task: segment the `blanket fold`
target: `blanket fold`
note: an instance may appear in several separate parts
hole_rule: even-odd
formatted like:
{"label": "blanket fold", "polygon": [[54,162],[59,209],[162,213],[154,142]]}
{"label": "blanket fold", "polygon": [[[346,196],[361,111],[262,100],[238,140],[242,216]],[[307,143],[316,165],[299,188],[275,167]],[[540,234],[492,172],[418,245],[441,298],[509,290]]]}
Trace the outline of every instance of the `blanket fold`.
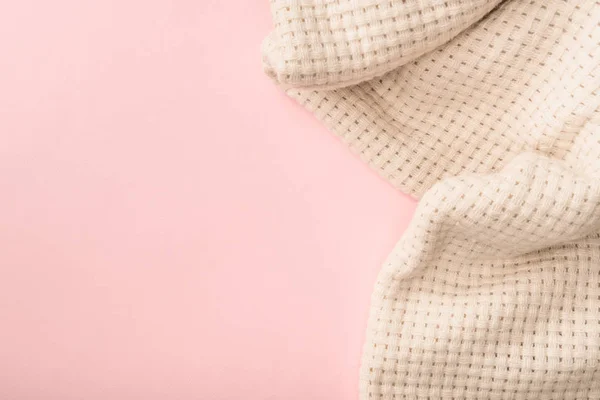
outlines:
{"label": "blanket fold", "polygon": [[445,43],[480,19],[502,0],[423,0],[417,1],[395,0],[328,1],[310,0],[271,0],[271,6],[275,29],[263,42],[263,60],[266,73],[275,79],[283,87],[300,87],[331,88],[351,85],[379,76],[411,61]]}

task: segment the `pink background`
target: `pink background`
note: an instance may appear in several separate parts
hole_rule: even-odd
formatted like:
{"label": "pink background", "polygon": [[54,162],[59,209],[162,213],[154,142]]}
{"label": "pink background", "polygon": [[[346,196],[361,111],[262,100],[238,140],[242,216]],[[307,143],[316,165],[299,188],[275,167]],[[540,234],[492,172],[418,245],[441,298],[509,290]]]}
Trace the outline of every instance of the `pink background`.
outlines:
{"label": "pink background", "polygon": [[271,24],[267,0],[105,0],[5,1],[0,14],[0,386],[0,399],[146,399],[356,399],[358,369],[370,294],[379,267],[407,225],[416,204],[376,176],[308,113],[278,90],[261,72],[259,47]]}

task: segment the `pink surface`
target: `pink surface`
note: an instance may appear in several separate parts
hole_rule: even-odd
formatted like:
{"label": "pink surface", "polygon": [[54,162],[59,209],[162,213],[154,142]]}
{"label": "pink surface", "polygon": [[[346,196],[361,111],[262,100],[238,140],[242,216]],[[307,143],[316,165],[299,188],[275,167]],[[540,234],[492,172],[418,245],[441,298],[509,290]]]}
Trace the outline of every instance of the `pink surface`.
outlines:
{"label": "pink surface", "polygon": [[262,73],[258,45],[271,26],[267,0],[91,1],[72,0],[42,1],[6,1],[0,15],[0,302],[0,399],[34,399],[209,399],[356,399],[358,369],[370,294],[379,267],[408,223],[415,204],[375,175],[309,114],[274,87]]}

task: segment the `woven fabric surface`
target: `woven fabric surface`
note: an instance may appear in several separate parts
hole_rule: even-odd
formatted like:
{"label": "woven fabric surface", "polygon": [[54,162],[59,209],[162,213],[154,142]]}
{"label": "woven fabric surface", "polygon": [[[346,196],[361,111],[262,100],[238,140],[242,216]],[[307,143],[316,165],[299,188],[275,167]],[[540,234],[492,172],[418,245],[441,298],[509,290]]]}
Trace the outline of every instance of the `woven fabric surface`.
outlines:
{"label": "woven fabric surface", "polygon": [[361,370],[360,387],[361,399],[600,399],[600,2],[589,0],[448,0],[271,0],[275,28],[263,44],[263,61],[267,74],[310,110],[391,184],[421,200],[412,223],[382,268],[374,291]]}

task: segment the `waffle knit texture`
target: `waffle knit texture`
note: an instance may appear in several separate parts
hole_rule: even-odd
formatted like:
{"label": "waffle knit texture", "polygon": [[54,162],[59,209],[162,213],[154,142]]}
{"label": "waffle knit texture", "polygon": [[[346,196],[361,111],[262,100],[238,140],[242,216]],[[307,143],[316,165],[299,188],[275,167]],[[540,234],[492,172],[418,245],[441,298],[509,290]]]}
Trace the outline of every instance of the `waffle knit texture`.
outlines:
{"label": "waffle knit texture", "polygon": [[271,0],[275,30],[263,42],[263,64],[268,75],[314,114],[395,187],[421,200],[412,223],[384,264],[374,290],[360,375],[360,394],[362,400],[423,399],[600,399],[600,1],[584,0]]}

